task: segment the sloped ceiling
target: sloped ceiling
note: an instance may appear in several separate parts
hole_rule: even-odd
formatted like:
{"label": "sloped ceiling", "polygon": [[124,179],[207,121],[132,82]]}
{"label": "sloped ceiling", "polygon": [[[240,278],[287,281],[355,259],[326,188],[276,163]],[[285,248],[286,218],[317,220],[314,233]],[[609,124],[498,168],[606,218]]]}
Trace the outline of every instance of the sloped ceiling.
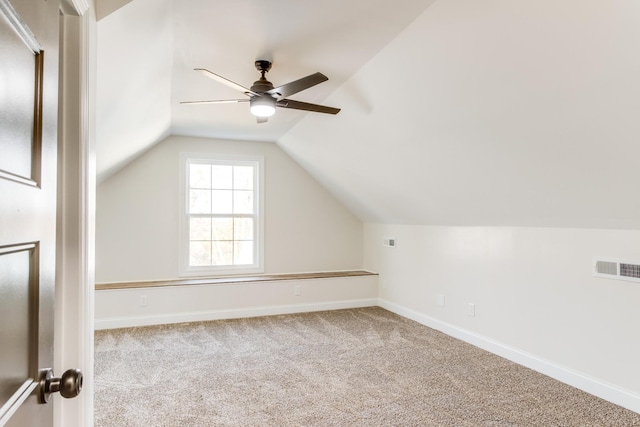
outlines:
{"label": "sloped ceiling", "polygon": [[97,41],[97,89],[96,128],[97,150],[96,157],[98,182],[106,178],[159,141],[170,135],[171,121],[172,23],[170,18],[172,9],[170,0],[141,0],[130,2],[98,22]]}
{"label": "sloped ceiling", "polygon": [[[302,0],[98,0],[98,21],[97,152],[98,179],[102,180],[170,134],[231,139],[275,142],[307,113],[291,110],[281,110],[265,124],[258,125],[245,104],[203,105],[179,105],[181,101],[243,98],[241,94],[196,72],[193,68],[205,68],[247,87],[260,77],[254,65],[256,58],[273,61],[273,67],[266,77],[277,86],[319,71],[328,76],[329,81],[292,96],[296,100],[320,103],[351,76],[428,7],[435,0],[403,0],[401,8],[386,0]],[[324,116],[329,125],[333,116]]]}
{"label": "sloped ceiling", "polygon": [[640,228],[640,167],[640,24],[640,3],[618,0],[511,1],[507,0],[440,0],[430,7],[402,33],[325,101],[344,108],[330,125],[309,114],[279,141],[280,145],[365,221],[406,224]]}
{"label": "sloped ceiling", "polygon": [[[481,0],[331,1],[135,0],[99,21],[98,142],[98,169],[103,178],[170,133],[187,135],[276,142],[364,221],[405,224],[640,228],[639,167],[640,150],[640,24],[640,3],[624,0]],[[258,78],[252,62],[260,58],[273,59],[274,66],[268,77],[277,85],[321,70],[331,80],[292,98],[343,108],[337,116],[280,110],[267,125],[257,125],[245,105],[181,106],[179,100],[236,98],[235,92],[191,71],[195,67],[205,67],[246,86]]]}

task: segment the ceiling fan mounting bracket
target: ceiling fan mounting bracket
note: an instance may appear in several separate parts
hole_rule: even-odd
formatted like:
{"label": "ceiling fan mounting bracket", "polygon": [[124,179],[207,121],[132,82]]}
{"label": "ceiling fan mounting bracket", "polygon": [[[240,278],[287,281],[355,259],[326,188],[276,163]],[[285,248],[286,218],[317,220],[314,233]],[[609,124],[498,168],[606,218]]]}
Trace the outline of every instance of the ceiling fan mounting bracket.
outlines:
{"label": "ceiling fan mounting bracket", "polygon": [[268,72],[271,68],[272,64],[270,61],[266,60],[256,60],[255,62],[255,66],[258,71],[264,76],[264,73]]}

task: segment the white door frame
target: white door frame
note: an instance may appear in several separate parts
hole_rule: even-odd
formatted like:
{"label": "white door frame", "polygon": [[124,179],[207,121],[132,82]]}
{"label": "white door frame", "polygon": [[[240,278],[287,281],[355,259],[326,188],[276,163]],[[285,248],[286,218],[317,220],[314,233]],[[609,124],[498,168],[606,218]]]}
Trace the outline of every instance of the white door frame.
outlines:
{"label": "white door frame", "polygon": [[94,0],[61,0],[60,41],[59,131],[58,166],[58,200],[55,327],[54,352],[54,371],[58,374],[70,368],[79,368],[83,371],[85,379],[82,393],[75,399],[54,398],[54,427],[93,427],[93,351],[94,313],[95,197],[96,191],[95,144],[96,22]]}

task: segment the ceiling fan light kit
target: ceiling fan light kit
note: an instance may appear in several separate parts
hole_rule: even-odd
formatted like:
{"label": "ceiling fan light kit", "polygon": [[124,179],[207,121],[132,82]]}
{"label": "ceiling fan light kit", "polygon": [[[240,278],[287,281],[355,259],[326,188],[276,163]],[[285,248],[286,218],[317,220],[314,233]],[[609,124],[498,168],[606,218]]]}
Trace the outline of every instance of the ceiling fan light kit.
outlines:
{"label": "ceiling fan light kit", "polygon": [[274,115],[276,102],[274,98],[268,97],[253,97],[250,101],[250,110],[253,115],[257,117],[269,117]]}
{"label": "ceiling fan light kit", "polygon": [[205,69],[197,68],[195,70],[214,80],[240,92],[249,97],[249,99],[216,100],[208,101],[185,101],[180,104],[210,104],[250,102],[250,112],[257,117],[257,123],[266,123],[268,117],[274,115],[276,107],[331,114],[337,114],[341,109],[326,106],[287,99],[287,97],[294,94],[328,80],[328,78],[319,72],[285,84],[275,88],[272,83],[265,78],[265,74],[271,69],[272,62],[264,60],[257,60],[254,65],[261,74],[260,79],[254,82],[250,89],[244,87],[234,82]]}

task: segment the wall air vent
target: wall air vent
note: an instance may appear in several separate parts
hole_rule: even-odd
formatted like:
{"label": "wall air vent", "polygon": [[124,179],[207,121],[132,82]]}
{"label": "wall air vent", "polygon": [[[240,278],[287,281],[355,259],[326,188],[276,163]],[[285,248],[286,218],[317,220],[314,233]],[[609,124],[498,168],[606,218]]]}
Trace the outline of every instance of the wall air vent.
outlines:
{"label": "wall air vent", "polygon": [[632,262],[608,258],[594,258],[594,263],[593,276],[596,277],[640,282],[640,262]]}
{"label": "wall air vent", "polygon": [[383,246],[395,248],[396,246],[396,238],[392,237],[384,237],[383,240]]}
{"label": "wall air vent", "polygon": [[636,264],[634,264],[620,263],[620,276],[625,277],[637,279],[640,279],[640,265]]}

